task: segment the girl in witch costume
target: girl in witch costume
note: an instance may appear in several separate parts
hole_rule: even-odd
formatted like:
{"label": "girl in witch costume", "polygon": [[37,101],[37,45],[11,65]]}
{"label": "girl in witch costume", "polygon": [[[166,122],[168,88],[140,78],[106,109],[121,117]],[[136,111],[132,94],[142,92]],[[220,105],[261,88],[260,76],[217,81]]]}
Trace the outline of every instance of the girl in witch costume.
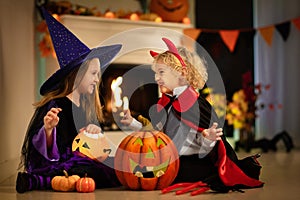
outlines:
{"label": "girl in witch costume", "polygon": [[[218,127],[220,120],[209,102],[195,90],[202,88],[207,79],[207,75],[206,68],[203,61],[197,63],[202,66],[195,66],[191,64],[191,58],[196,58],[189,52],[180,47],[180,52],[170,40],[162,38],[168,47],[168,50],[160,54],[152,51],[149,52],[154,59],[152,67],[155,73],[155,80],[159,85],[162,96],[154,107],[154,109],[150,109],[149,114],[151,121],[150,127],[160,130],[167,134],[174,142],[179,152],[180,166],[179,171],[174,183],[202,181],[209,185],[211,189],[220,192],[227,192],[231,189],[235,189],[259,187],[264,185],[259,179],[261,167],[255,158],[258,156],[252,156],[239,160],[237,156],[223,134],[222,128]],[[149,125],[145,119],[139,116],[138,121],[133,118],[128,109],[125,114],[121,122],[135,130],[145,127],[149,128]],[[197,70],[196,67],[201,69]]]}
{"label": "girl in witch costume", "polygon": [[[95,180],[97,188],[118,186],[120,185],[114,171],[109,163],[101,163],[87,157],[83,157],[76,152],[72,152],[72,143],[77,134],[83,129],[90,134],[98,134],[102,132],[101,125],[103,121],[102,107],[99,98],[98,90],[101,72],[111,61],[121,49],[121,45],[118,44],[90,49],[85,45],[74,35],[46,11],[43,8],[43,13],[49,30],[59,63],[60,67],[41,87],[40,91],[42,98],[39,102],[35,103],[36,109],[28,128],[22,149],[20,168],[24,168],[24,172],[19,172],[16,181],[16,188],[17,192],[21,193],[32,190],[41,189],[51,189],[51,181],[54,176],[63,175],[63,170],[66,170],[70,175],[75,174],[81,176],[87,174]],[[104,162],[113,162],[109,156]]]}

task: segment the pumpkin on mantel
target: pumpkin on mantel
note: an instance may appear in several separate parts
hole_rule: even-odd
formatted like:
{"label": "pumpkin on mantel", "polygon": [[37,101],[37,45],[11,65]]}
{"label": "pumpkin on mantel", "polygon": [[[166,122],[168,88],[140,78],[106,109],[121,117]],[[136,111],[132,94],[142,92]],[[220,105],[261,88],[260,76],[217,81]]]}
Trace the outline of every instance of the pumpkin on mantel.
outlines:
{"label": "pumpkin on mantel", "polygon": [[185,17],[187,17],[189,6],[188,0],[151,0],[149,8],[151,13],[152,12],[158,14],[162,19],[163,21],[170,22],[182,22]]}
{"label": "pumpkin on mantel", "polygon": [[160,190],[170,185],[178,174],[179,164],[178,152],[173,142],[167,135],[162,132],[156,131],[141,131],[139,132],[134,132],[123,139],[117,149],[115,156],[114,166],[117,177],[123,186],[133,190]]}
{"label": "pumpkin on mantel", "polygon": [[55,176],[51,181],[51,185],[53,190],[58,191],[68,192],[69,191],[75,191],[76,189],[76,182],[81,178],[77,175],[75,175],[69,176],[67,172],[68,171],[63,170],[64,176]]}

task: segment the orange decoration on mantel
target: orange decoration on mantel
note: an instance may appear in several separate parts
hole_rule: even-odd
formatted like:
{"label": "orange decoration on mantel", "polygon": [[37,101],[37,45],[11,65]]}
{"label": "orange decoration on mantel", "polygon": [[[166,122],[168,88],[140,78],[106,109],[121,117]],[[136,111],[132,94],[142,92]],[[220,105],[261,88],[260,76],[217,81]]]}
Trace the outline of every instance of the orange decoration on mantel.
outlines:
{"label": "orange decoration on mantel", "polygon": [[115,18],[115,14],[113,12],[109,11],[105,13],[104,17],[106,18],[110,18],[111,19]]}
{"label": "orange decoration on mantel", "polygon": [[171,0],[173,1],[167,0],[151,0],[149,7],[151,12],[158,14],[162,19],[163,21],[174,22],[182,22],[183,18],[187,16],[189,8],[189,4],[188,0]]}

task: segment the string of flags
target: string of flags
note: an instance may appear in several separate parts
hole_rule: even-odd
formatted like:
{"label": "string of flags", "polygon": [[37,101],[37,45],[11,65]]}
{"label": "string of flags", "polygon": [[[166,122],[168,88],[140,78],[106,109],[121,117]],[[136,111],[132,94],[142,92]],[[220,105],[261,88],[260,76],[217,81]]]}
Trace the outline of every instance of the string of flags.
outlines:
{"label": "string of flags", "polygon": [[246,32],[250,31],[259,32],[267,44],[270,46],[272,45],[273,37],[275,29],[281,36],[284,41],[288,39],[290,32],[291,24],[293,24],[296,28],[296,29],[300,31],[300,17],[297,17],[284,22],[267,26],[257,28],[245,29],[223,30],[209,29],[193,28],[189,28],[184,30],[184,34],[190,37],[195,40],[199,37],[201,33],[208,32],[212,32],[219,33],[220,36],[227,47],[230,51],[231,52],[233,52],[235,48],[237,40],[241,32]]}

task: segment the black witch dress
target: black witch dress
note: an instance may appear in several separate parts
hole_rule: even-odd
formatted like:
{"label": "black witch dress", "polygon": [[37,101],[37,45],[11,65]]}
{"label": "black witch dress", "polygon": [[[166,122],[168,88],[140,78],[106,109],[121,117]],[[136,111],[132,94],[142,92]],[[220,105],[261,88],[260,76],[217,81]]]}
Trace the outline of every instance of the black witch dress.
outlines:
{"label": "black witch dress", "polygon": [[[24,159],[24,163],[27,173],[48,177],[53,177],[59,175],[63,175],[63,170],[66,170],[70,175],[75,174],[82,176],[86,174],[94,179],[96,183],[96,187],[99,188],[119,186],[120,184],[115,174],[114,169],[110,166],[113,166],[113,158],[109,157],[103,162],[99,162],[72,151],[72,144],[80,129],[87,126],[84,113],[81,107],[78,107],[66,97],[62,97],[51,101],[42,107],[38,108],[35,112],[33,117],[29,125],[22,150],[22,152]],[[43,118],[52,107],[62,108],[62,111],[58,113],[59,121],[58,125],[54,129],[53,134],[53,144],[51,148],[47,148],[45,134],[43,126]]]}

